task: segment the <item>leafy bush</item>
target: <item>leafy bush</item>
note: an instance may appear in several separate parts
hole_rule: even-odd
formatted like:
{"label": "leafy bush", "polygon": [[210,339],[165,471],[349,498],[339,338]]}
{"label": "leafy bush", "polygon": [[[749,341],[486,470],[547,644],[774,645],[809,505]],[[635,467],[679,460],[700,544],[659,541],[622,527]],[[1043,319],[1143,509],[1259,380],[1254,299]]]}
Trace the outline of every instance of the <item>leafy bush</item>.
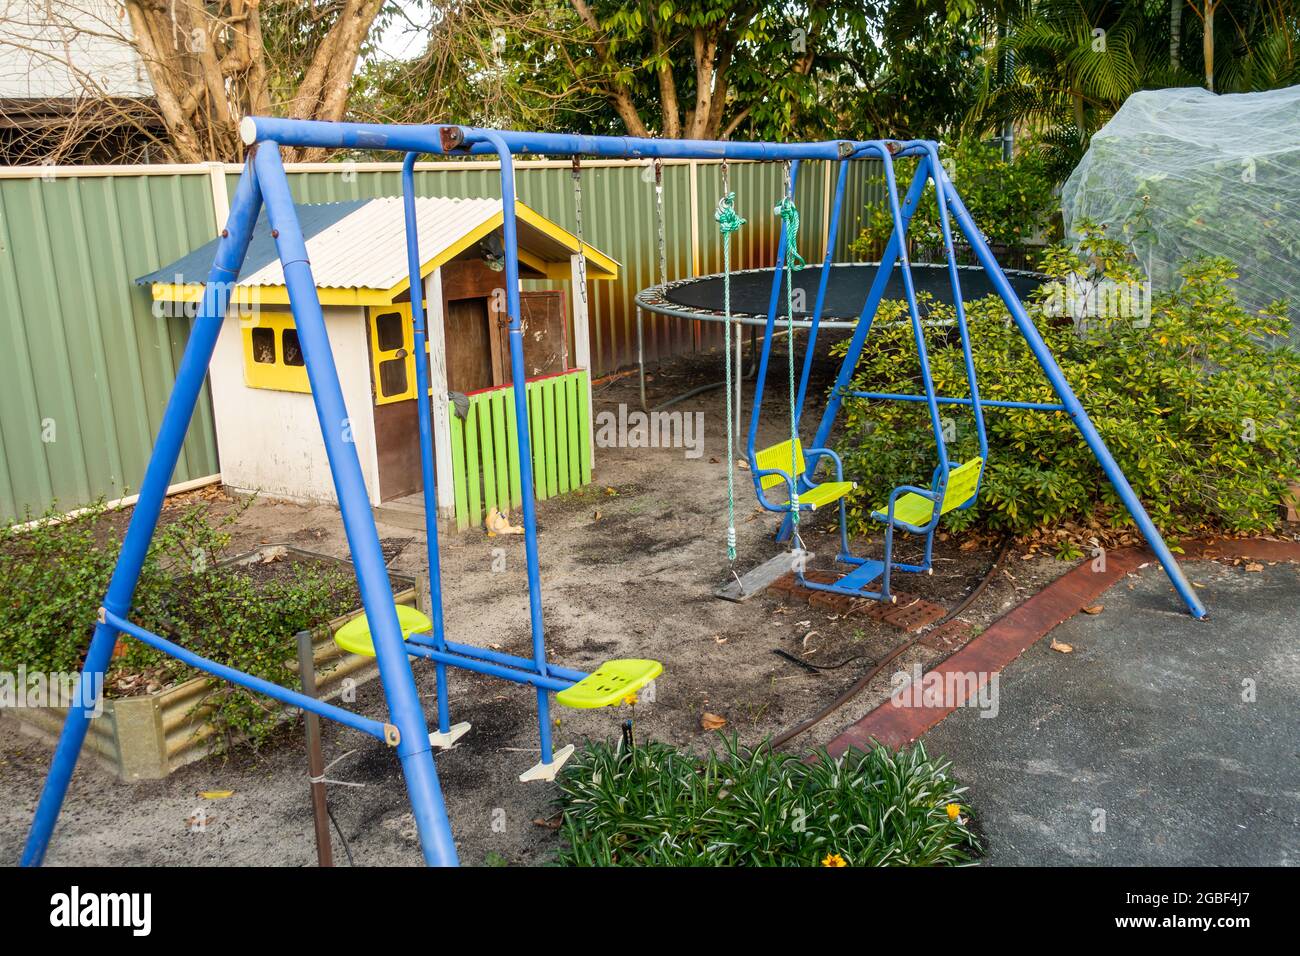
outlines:
{"label": "leafy bush", "polygon": [[[940,157],[969,211],[989,242],[1020,250],[1046,227],[1056,207],[1053,181],[1038,149],[1024,149],[1009,162],[1003,161],[1001,147],[976,140],[961,140],[954,145],[940,144]],[[910,254],[918,261],[943,261],[944,245],[933,184],[928,185],[908,228]],[[867,224],[851,249],[864,258],[878,259],[894,228],[888,205],[873,205],[868,212]],[[901,198],[914,172],[917,160],[900,160],[894,166]],[[964,241],[954,221],[951,226],[955,244]]]}
{"label": "leafy bush", "polygon": [[[231,540],[226,528],[239,512],[215,521],[204,506],[192,506],[161,523],[153,539],[137,587],[131,619],[148,630],[159,633],[201,655],[286,686],[296,686],[296,676],[288,665],[297,658],[292,635],[353,609],[358,603],[353,576],[343,567],[296,563],[291,578],[276,577],[256,582],[245,570],[217,564]],[[99,504],[77,519],[62,521],[53,507],[37,527],[0,526],[0,552],[6,571],[0,578],[0,669],[67,673],[80,669],[100,605],[122,544],[112,514]],[[128,637],[122,637],[104,682],[108,697],[143,692],[149,684],[163,685],[194,676],[186,666],[167,655]],[[256,745],[277,726],[278,710],[265,699],[214,679],[202,705],[215,708],[211,718],[227,742],[247,735]]]}
{"label": "leafy bush", "polygon": [[[1114,457],[1161,531],[1177,534],[1204,528],[1253,533],[1277,526],[1285,485],[1297,477],[1300,447],[1300,354],[1267,344],[1286,324],[1284,308],[1251,313],[1239,307],[1229,284],[1234,269],[1223,259],[1207,259],[1185,265],[1180,288],[1152,299],[1149,320],[1140,315],[1089,321],[1083,329],[1054,307],[1063,285],[1044,286],[1027,305],[1031,316]],[[975,523],[1019,532],[1069,519],[1097,517],[1117,527],[1132,521],[1066,413],[986,409],[990,453],[977,507],[944,518],[955,529]],[[929,485],[936,462],[934,440],[925,405],[845,399],[840,449],[846,472],[861,483],[850,503],[851,520],[858,533],[881,527],[868,516],[899,483]],[[967,305],[977,374],[982,398],[1053,402],[1058,400],[999,299],[991,298]],[[918,364],[904,305],[892,302],[879,315],[853,382],[854,390],[922,394]],[[1046,272],[1062,282],[1134,281],[1140,274],[1121,246],[1089,228],[1079,253],[1054,248],[1046,258]],[[935,390],[942,395],[968,395],[961,348],[955,332],[928,329]],[[950,459],[959,463],[979,453],[973,419],[967,409],[944,407]],[[951,319],[953,309],[931,302],[930,319]]]}
{"label": "leafy bush", "polygon": [[948,765],[930,760],[921,745],[897,752],[881,747],[832,759],[823,750],[814,764],[764,747],[750,751],[725,738],[725,748],[701,760],[658,742],[627,749],[602,743],[591,743],[569,763],[560,777],[563,847],[558,862],[572,866],[683,866],[954,865],[969,862],[979,846],[962,818],[961,789],[948,775]]}

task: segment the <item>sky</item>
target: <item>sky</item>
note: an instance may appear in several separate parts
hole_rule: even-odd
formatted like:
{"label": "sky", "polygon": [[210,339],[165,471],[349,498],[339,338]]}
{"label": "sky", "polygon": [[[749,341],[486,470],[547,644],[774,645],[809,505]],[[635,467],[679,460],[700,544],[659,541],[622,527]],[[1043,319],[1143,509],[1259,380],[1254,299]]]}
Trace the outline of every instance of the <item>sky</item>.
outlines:
{"label": "sky", "polygon": [[[426,35],[424,31],[413,29],[411,23],[404,17],[396,17],[378,37],[378,45],[382,55],[394,59],[408,59],[422,52]],[[410,21],[419,24],[426,23],[430,16],[428,7],[417,0],[398,0],[398,5],[406,9]]]}

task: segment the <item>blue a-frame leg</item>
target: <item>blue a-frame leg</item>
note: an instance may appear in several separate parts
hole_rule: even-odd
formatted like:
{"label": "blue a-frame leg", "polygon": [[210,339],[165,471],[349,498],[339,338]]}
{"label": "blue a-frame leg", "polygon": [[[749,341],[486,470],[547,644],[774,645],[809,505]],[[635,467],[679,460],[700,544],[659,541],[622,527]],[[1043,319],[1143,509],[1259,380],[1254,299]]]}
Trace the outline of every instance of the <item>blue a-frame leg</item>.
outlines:
{"label": "blue a-frame leg", "polygon": [[[105,672],[120,631],[145,639],[152,636],[126,624],[134,591],[225,315],[229,291],[234,285],[261,207],[265,207],[276,241],[322,433],[374,643],[391,722],[375,734],[395,745],[403,768],[425,859],[430,865],[457,865],[457,855],[431,753],[428,731],[398,623],[393,598],[304,243],[276,144],[257,148],[240,179],[195,324],[189,338],[92,641],[80,679]],[[41,864],[97,703],[77,696],[82,705],[69,710],[21,859],[24,866]],[[258,685],[260,691],[338,719],[343,712],[290,691]],[[352,715],[345,720],[365,730],[375,723]]]}

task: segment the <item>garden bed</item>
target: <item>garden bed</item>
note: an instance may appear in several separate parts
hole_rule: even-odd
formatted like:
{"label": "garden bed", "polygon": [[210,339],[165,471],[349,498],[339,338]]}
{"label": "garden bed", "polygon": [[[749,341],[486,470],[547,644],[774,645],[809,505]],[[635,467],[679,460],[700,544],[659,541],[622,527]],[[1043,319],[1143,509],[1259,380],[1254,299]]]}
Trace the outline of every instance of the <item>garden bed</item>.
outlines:
{"label": "garden bed", "polygon": [[[215,525],[205,508],[166,516],[160,539],[208,545],[192,549],[189,570],[153,555],[144,572],[133,619],[202,655],[288,686],[297,686],[296,633],[313,629],[319,695],[331,698],[377,674],[373,659],[341,652],[332,641],[333,632],[361,611],[351,562],[286,544],[266,543],[238,556],[208,560],[229,545],[229,535],[208,537]],[[121,637],[104,682],[104,710],[88,732],[85,750],[123,780],[159,779],[190,762],[243,741],[258,743],[293,711],[208,677],[127,637]],[[6,588],[0,644],[5,670],[68,674],[81,666],[98,602],[128,514],[94,510],[85,518],[4,535],[0,550],[13,570]],[[48,738],[58,735],[67,711],[61,707],[19,707],[11,711],[24,729]],[[416,603],[415,577],[392,574],[390,580],[398,603]],[[78,547],[90,543],[96,558],[81,558]],[[53,634],[66,621],[70,626],[66,640]]]}

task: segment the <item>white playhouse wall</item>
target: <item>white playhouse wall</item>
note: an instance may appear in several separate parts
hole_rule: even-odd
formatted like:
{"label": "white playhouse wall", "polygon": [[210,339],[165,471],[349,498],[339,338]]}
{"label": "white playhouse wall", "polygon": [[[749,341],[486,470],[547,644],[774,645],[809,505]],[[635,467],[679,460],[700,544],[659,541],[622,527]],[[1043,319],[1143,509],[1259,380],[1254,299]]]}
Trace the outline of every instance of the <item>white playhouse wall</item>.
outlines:
{"label": "white playhouse wall", "polygon": [[[226,315],[209,370],[222,483],[233,489],[297,501],[338,503],[313,399],[310,394],[247,387],[244,375],[240,314],[237,305]],[[323,312],[357,451],[370,500],[378,505],[379,485],[365,308],[359,307],[324,306]]]}

